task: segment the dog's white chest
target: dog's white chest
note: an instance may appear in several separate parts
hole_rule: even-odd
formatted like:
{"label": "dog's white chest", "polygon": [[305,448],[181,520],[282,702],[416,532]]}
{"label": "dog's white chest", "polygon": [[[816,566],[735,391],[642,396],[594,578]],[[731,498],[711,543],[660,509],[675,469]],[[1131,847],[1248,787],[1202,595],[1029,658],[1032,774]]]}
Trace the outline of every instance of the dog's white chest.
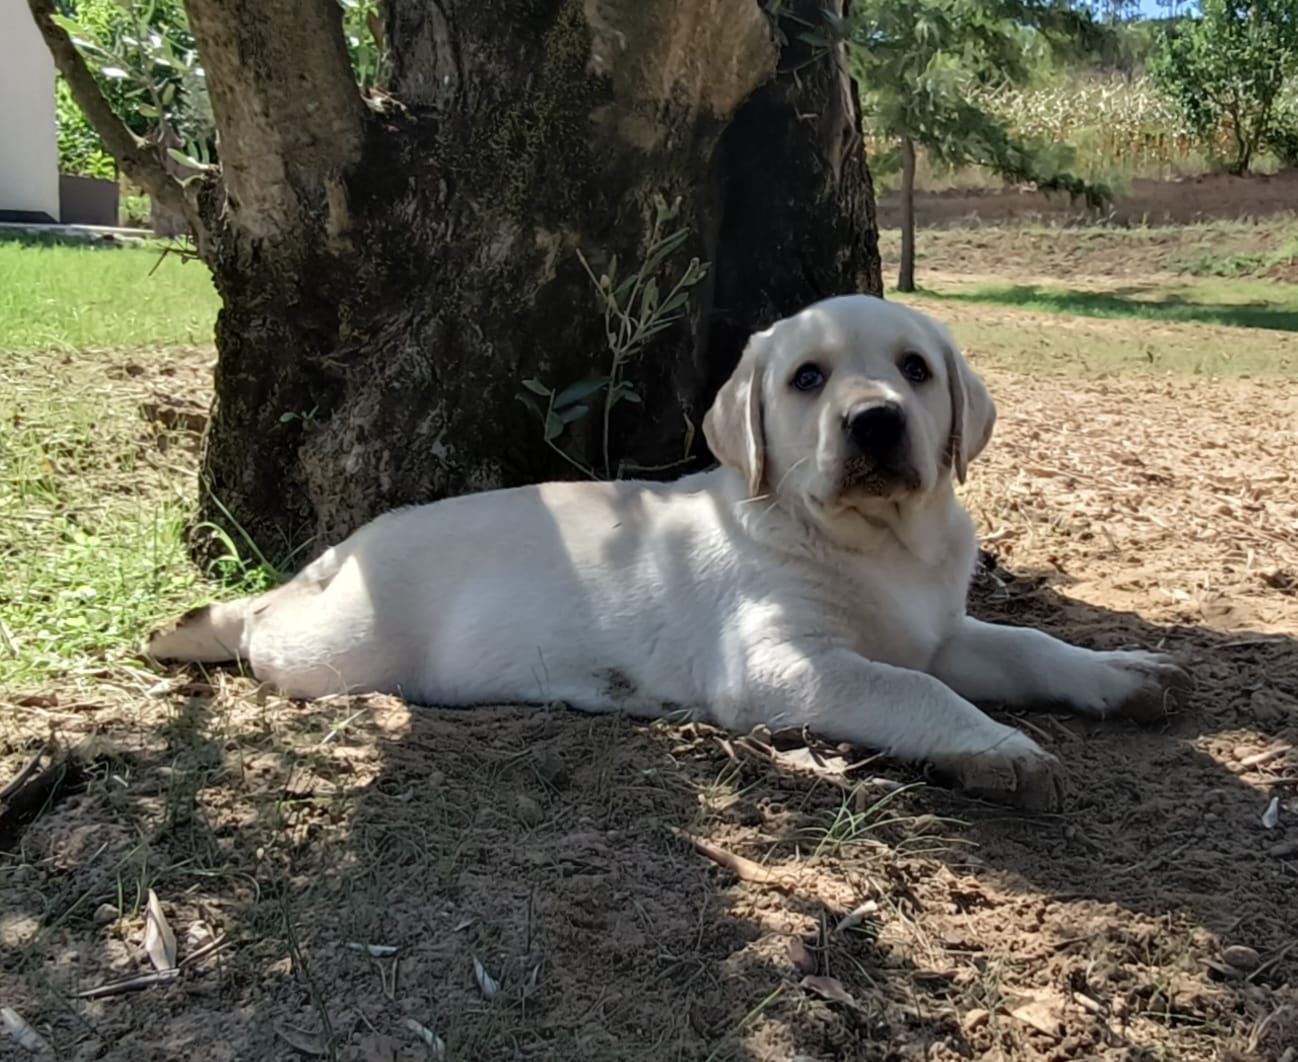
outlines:
{"label": "dog's white chest", "polygon": [[895,555],[870,560],[831,590],[831,598],[824,603],[827,609],[835,608],[833,602],[845,603],[851,628],[851,646],[865,658],[890,665],[919,670],[926,669],[941,643],[946,639],[964,611],[966,589],[959,575],[947,570],[951,565],[946,562],[934,569],[897,550]]}

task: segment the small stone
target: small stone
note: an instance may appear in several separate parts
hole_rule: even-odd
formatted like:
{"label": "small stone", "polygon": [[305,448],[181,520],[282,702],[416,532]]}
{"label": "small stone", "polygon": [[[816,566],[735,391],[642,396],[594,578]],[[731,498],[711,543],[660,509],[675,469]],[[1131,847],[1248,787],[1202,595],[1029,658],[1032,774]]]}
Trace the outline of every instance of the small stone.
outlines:
{"label": "small stone", "polygon": [[103,903],[96,908],[93,915],[93,921],[96,926],[107,926],[117,921],[119,914],[117,907],[109,903]]}
{"label": "small stone", "polygon": [[534,827],[540,824],[544,819],[545,815],[544,810],[538,801],[527,795],[518,795],[516,802],[516,812],[519,819],[527,826]]}
{"label": "small stone", "polygon": [[990,1016],[990,1012],[982,1008],[975,1008],[966,1012],[961,1019],[962,1030],[966,1033],[972,1033],[988,1023]]}
{"label": "small stone", "polygon": [[1225,948],[1222,953],[1222,958],[1224,962],[1233,967],[1242,971],[1251,971],[1257,968],[1260,963],[1260,958],[1256,950],[1244,945],[1232,945]]}

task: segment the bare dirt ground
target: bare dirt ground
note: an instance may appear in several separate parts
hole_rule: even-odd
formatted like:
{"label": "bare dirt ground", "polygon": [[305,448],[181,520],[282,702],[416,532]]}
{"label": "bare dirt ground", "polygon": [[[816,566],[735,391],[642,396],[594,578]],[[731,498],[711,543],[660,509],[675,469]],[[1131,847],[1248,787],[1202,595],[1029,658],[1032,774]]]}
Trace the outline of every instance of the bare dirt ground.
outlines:
{"label": "bare dirt ground", "polygon": [[[555,709],[442,711],[376,698],[308,704],[286,702],[229,673],[172,675],[115,666],[81,681],[0,693],[0,785],[51,741],[68,754],[0,810],[0,997],[63,1057],[75,1059],[745,1059],[1292,1059],[1298,1034],[1298,504],[1298,398],[1289,382],[1120,376],[1087,380],[987,372],[1003,415],[990,452],[974,467],[969,494],[989,555],[972,597],[981,616],[1038,625],[1089,646],[1162,646],[1185,657],[1198,686],[1184,712],[1154,730],[1038,714],[1017,719],[1066,761],[1072,794],[1062,815],[1028,816],[963,799],[870,754],[741,740],[695,726],[644,725]],[[151,888],[176,936],[181,973],[134,991],[81,999],[77,994],[147,971],[144,905]],[[156,404],[169,380],[151,371],[122,383]],[[141,446],[155,446],[164,416],[141,418]],[[171,417],[173,463],[193,423]],[[0,1057],[33,1057],[0,1036]],[[1278,824],[1262,825],[1271,797],[1278,798]]]}
{"label": "bare dirt ground", "polygon": [[[1118,224],[1176,225],[1215,220],[1257,219],[1293,212],[1298,201],[1298,171],[1284,171],[1278,174],[1237,177],[1227,174],[1208,174],[1172,180],[1136,179],[1101,215]],[[980,189],[954,189],[916,193],[916,217],[920,225],[945,227],[1030,221],[1073,223],[1094,220],[1095,215],[1071,203],[1065,194],[1048,195],[1025,187]],[[881,228],[898,228],[900,215],[899,196],[891,191],[878,197],[878,220]]]}

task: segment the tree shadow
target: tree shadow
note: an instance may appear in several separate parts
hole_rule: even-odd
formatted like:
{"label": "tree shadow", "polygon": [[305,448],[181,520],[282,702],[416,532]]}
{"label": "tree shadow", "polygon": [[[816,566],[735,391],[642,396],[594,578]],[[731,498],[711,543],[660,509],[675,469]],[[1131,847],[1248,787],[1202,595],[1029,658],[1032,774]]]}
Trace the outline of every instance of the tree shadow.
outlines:
{"label": "tree shadow", "polygon": [[0,227],[0,245],[15,245],[28,248],[71,247],[108,250],[144,246],[145,240],[138,238],[123,238],[110,233],[98,232],[92,229],[73,226],[62,227],[68,231],[29,229],[14,225],[14,227]]}
{"label": "tree shadow", "polygon": [[[702,728],[553,709],[434,709],[377,697],[291,704],[235,678],[188,679],[149,749],[101,752],[88,790],[33,823],[26,880],[2,882],[6,932],[26,918],[36,941],[5,953],[2,990],[61,1045],[112,1058],[294,1057],[287,1035],[336,1058],[428,1058],[409,1021],[441,1037],[448,1058],[660,1059],[901,1058],[1059,1052],[1077,1058],[1159,1042],[1170,1052],[1228,1057],[1267,1016],[1253,1052],[1275,1058],[1298,1030],[1284,1005],[1297,969],[1287,911],[1294,894],[1291,823],[1263,831],[1264,777],[1288,770],[1279,759],[1249,771],[1234,750],[1298,741],[1298,646],[1289,636],[1223,632],[1190,623],[1169,627],[1067,598],[1043,575],[1014,574],[991,564],[974,586],[973,611],[987,619],[1037,625],[1085,645],[1162,645],[1188,658],[1198,685],[1184,712],[1157,729],[1036,714],[1017,718],[1065,761],[1073,788],[1062,815],[1030,817],[928,786],[895,793],[886,781],[920,782],[915,769],[878,760],[842,780],[742,755],[732,737]],[[97,1001],[73,1000],[73,991],[146,966],[133,914],[115,928],[95,921],[100,904],[134,905],[146,886],[162,898],[187,955],[189,928],[201,922],[226,935],[229,947],[170,986]],[[762,864],[776,880],[744,881],[691,848],[692,836]],[[1007,1016],[1030,991],[1046,991],[1051,1034]],[[1221,945],[1240,942],[1256,950],[1259,967],[1235,973],[1221,961]],[[834,932],[839,920],[867,900],[878,905],[854,929]]]}
{"label": "tree shadow", "polygon": [[1155,298],[1141,298],[1145,290],[1138,287],[1102,292],[1059,289],[1033,284],[989,286],[962,291],[936,291],[924,289],[923,294],[938,300],[1008,306],[1029,310],[1101,318],[1132,318],[1168,323],[1202,323],[1285,331],[1298,331],[1298,311],[1266,302],[1228,303],[1203,303],[1164,293]]}

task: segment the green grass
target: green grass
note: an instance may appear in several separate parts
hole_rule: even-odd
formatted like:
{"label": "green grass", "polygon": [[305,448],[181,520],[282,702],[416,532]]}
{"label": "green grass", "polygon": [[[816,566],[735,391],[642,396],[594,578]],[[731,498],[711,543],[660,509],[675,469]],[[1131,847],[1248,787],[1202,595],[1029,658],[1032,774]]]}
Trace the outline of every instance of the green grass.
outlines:
{"label": "green grass", "polygon": [[170,484],[166,467],[150,462],[141,445],[142,427],[130,388],[108,374],[117,358],[88,355],[60,358],[30,353],[6,355],[0,374],[0,521],[0,616],[5,644],[0,649],[0,689],[16,689],[69,668],[94,668],[108,650],[132,645],[165,602],[178,602],[193,589],[195,576],[185,560],[182,531],[188,505],[181,493],[187,477]]}
{"label": "green grass", "polygon": [[1225,280],[1172,286],[1137,284],[1106,290],[1089,290],[1073,287],[1066,288],[1037,284],[980,284],[924,292],[934,299],[996,304],[1035,312],[1106,318],[1131,318],[1154,322],[1205,323],[1235,327],[1298,331],[1298,285],[1246,284]]}
{"label": "green grass", "polygon": [[70,246],[38,241],[0,241],[0,692],[30,689],[55,676],[77,676],[130,658],[147,628],[204,592],[203,578],[187,558],[184,536],[195,498],[196,438],[143,417],[150,404],[174,402],[201,408],[208,400],[205,383],[217,299],[204,266],[169,255],[159,263],[159,248]]}
{"label": "green grass", "polygon": [[1298,275],[1298,236],[1285,237],[1278,247],[1260,250],[1223,250],[1219,247],[1203,247],[1175,259],[1172,264],[1178,271],[1198,276],[1213,276],[1234,278],[1266,276],[1282,270],[1292,275]]}
{"label": "green grass", "polygon": [[186,344],[207,346],[212,342],[214,321],[219,301],[206,268],[196,261],[187,262],[154,246],[74,246],[5,239],[0,242],[0,351],[51,350],[69,351],[92,346],[121,348]]}

